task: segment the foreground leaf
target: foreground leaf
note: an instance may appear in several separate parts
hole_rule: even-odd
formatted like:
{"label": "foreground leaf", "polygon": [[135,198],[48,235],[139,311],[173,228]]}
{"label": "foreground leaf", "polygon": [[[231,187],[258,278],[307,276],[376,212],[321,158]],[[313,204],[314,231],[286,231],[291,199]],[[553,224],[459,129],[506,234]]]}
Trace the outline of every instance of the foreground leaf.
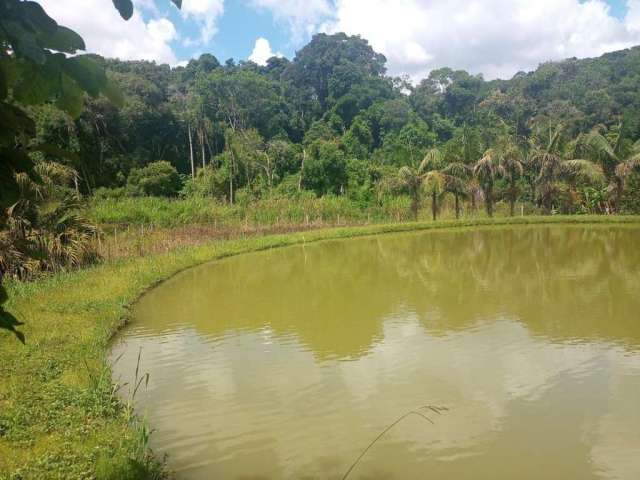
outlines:
{"label": "foreground leaf", "polygon": [[133,5],[131,0],[113,0],[113,3],[123,19],[128,20],[132,17],[133,13]]}

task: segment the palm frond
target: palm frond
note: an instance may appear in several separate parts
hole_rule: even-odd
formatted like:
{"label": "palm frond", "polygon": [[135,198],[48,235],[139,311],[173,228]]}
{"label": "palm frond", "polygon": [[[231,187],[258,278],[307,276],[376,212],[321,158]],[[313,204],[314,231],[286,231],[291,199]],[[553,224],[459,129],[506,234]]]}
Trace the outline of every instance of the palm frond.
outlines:
{"label": "palm frond", "polygon": [[600,182],[604,180],[604,174],[602,168],[597,164],[589,160],[581,159],[564,160],[560,165],[561,173],[565,176],[575,178],[580,178],[592,182]]}
{"label": "palm frond", "polygon": [[424,177],[423,183],[425,190],[430,193],[435,193],[439,195],[445,191],[445,175],[440,172],[436,170],[429,171]]}
{"label": "palm frond", "polygon": [[438,170],[442,168],[443,164],[443,156],[441,152],[437,148],[433,148],[429,150],[420,164],[418,169],[418,173],[424,173],[430,170]]}
{"label": "palm frond", "polygon": [[441,171],[446,174],[452,176],[460,178],[466,178],[471,174],[473,169],[467,165],[461,162],[452,162],[442,169]]}
{"label": "palm frond", "polygon": [[493,149],[488,149],[485,153],[483,157],[475,164],[474,169],[474,175],[478,178],[480,182],[486,181],[495,177],[496,171],[494,161],[496,153]]}
{"label": "palm frond", "polygon": [[446,191],[465,197],[466,197],[467,193],[467,185],[465,181],[461,177],[453,175],[449,175],[445,174],[444,177],[445,187],[444,187]]}
{"label": "palm frond", "polygon": [[596,155],[605,155],[614,160],[617,160],[617,156],[608,140],[601,134],[596,127],[587,134],[579,136],[578,146],[582,149]]}
{"label": "palm frond", "polygon": [[404,166],[399,169],[398,173],[398,177],[403,181],[407,182],[414,178],[415,178],[416,174],[410,167]]}

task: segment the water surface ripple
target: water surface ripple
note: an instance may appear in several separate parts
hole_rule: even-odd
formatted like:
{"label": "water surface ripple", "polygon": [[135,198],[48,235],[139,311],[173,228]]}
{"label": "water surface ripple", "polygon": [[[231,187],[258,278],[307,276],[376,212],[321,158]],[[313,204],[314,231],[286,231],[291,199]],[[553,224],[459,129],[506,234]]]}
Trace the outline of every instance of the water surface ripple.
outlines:
{"label": "water surface ripple", "polygon": [[151,442],[156,453],[169,455],[169,466],[183,479],[338,479],[373,438],[400,416],[427,403],[449,408],[441,415],[430,412],[434,426],[413,415],[396,426],[369,451],[349,479],[640,479],[640,228],[618,226],[547,226],[416,233],[317,243],[233,257],[186,271],[145,295],[135,307],[134,321],[113,345],[114,375],[122,382],[131,381],[139,349],[143,350],[141,371],[151,373],[148,389],[138,393],[137,406],[155,429]]}

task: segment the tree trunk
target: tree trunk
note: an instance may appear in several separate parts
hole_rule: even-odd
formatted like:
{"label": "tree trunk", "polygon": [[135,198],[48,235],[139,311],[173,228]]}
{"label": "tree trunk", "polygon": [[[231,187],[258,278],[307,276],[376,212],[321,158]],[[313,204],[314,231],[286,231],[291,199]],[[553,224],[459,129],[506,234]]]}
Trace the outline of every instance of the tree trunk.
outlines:
{"label": "tree trunk", "polygon": [[432,192],[432,218],[434,222],[437,218],[437,196],[435,192]]}
{"label": "tree trunk", "polygon": [[192,176],[192,178],[195,178],[195,169],[194,158],[193,145],[191,127],[189,123],[188,128],[189,149],[190,153],[190,161]]}
{"label": "tree trunk", "polygon": [[454,194],[455,200],[455,205],[456,219],[459,219],[460,215],[459,194],[457,193]]}
{"label": "tree trunk", "polygon": [[510,189],[511,189],[509,201],[510,203],[510,216],[514,218],[515,212],[515,208],[516,192],[515,181],[512,180],[511,183]]}
{"label": "tree trunk", "polygon": [[616,178],[616,190],[615,211],[618,215],[619,214],[621,210],[622,199],[624,186],[622,181],[620,178]]}
{"label": "tree trunk", "polygon": [[202,163],[202,167],[205,168],[206,167],[205,150],[204,131],[201,135],[201,149]]}
{"label": "tree trunk", "polygon": [[491,218],[493,217],[493,191],[492,186],[489,186],[486,191],[485,194],[485,203],[487,215]]}
{"label": "tree trunk", "polygon": [[418,196],[415,192],[412,196],[411,209],[412,214],[415,221],[416,220],[417,222],[418,216],[419,204],[419,200]]}
{"label": "tree trunk", "polygon": [[229,200],[230,204],[234,204],[234,187],[233,183],[234,169],[234,157],[233,153],[230,148],[231,155],[230,172],[230,181]]}
{"label": "tree trunk", "polygon": [[301,164],[301,168],[299,181],[298,186],[298,191],[301,191],[303,179],[304,170],[306,155],[306,151],[307,150],[303,149],[303,155]]}

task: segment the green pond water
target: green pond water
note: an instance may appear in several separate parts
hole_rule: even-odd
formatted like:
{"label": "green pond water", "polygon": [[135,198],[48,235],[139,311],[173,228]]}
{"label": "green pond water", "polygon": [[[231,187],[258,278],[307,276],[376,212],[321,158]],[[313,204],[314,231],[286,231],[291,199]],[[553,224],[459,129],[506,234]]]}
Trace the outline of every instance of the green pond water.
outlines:
{"label": "green pond water", "polygon": [[374,444],[351,472],[349,479],[640,479],[640,229],[632,227],[543,226],[439,231],[324,242],[232,257],[184,272],[145,295],[134,309],[134,321],[113,345],[114,378],[130,382],[142,348],[141,371],[150,373],[148,388],[137,393],[137,408],[155,430],[151,443],[157,455],[168,454],[168,465],[182,479],[340,479],[372,440],[402,415],[426,405],[446,407],[447,411],[420,410],[433,424],[416,414],[405,418]]}

